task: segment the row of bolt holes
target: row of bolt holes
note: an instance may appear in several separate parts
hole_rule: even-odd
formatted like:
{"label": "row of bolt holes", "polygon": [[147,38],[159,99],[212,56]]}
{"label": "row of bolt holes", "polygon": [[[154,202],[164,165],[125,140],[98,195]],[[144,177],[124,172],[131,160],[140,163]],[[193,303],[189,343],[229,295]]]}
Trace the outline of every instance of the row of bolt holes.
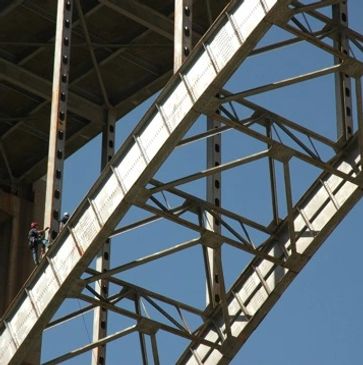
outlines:
{"label": "row of bolt holes", "polygon": [[[186,37],[190,37],[191,33],[190,32],[190,28],[187,26],[185,26],[183,27],[184,31],[184,36]],[[189,17],[191,13],[189,6],[185,6],[184,9],[184,13],[185,17]],[[189,55],[190,51],[190,50],[188,46],[184,46],[184,55],[187,56]]]}
{"label": "row of bolt holes", "polygon": [[[71,1],[66,1],[65,5],[65,9],[66,9],[68,13],[68,17],[65,19],[64,24],[67,29],[69,29],[71,25],[70,17],[72,16],[71,11],[72,6]],[[64,122],[66,118],[65,105],[59,113],[59,117],[62,122]],[[60,161],[64,158],[62,149],[57,149],[57,157]],[[59,129],[58,134],[58,140],[63,141],[64,137],[64,131]],[[63,40],[64,47],[69,47],[70,42],[69,38],[65,36]],[[66,102],[66,95],[63,90],[60,95],[60,101],[64,103]],[[66,83],[68,79],[68,75],[64,72],[61,77],[61,82]],[[61,193],[59,189],[55,189],[54,196],[56,199],[60,199]],[[62,178],[62,173],[60,169],[57,169],[55,175],[58,180]],[[53,210],[53,218],[57,220],[59,219],[59,210]],[[63,55],[62,60],[64,65],[67,65],[69,60],[67,55]],[[58,232],[52,231],[52,238],[55,238]]]}
{"label": "row of bolt holes", "polygon": [[[220,189],[220,183],[219,179],[215,179],[214,183],[215,189]],[[220,148],[219,144],[215,144],[215,152],[218,153],[220,152]],[[220,200],[217,198],[215,198],[215,204],[218,208],[220,205]],[[219,223],[219,220],[216,218],[214,218],[214,222],[218,227]],[[215,166],[219,166],[221,164],[217,161],[215,161]]]}
{"label": "row of bolt holes", "polygon": [[[347,17],[345,13],[343,12],[341,15],[341,19],[345,24],[347,21]],[[347,117],[350,117],[351,115],[351,111],[350,107],[347,106],[346,109],[346,113]],[[349,88],[345,88],[345,93],[346,97],[350,97],[350,90]],[[347,129],[348,134],[352,134],[352,129],[348,124]],[[343,49],[343,53],[347,55],[348,55],[348,53],[346,49]],[[346,5],[346,1],[343,1],[342,5]],[[348,78],[350,76],[346,75],[344,75]]]}

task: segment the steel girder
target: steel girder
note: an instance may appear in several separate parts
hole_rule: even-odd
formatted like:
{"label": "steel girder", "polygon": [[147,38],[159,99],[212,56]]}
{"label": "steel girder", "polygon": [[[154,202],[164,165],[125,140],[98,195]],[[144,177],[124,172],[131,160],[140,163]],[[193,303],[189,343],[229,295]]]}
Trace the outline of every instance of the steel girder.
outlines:
{"label": "steel girder", "polygon": [[[33,286],[56,262],[57,255],[72,237],[82,262],[59,289],[50,306],[38,314],[39,318],[33,330],[35,334],[43,328],[50,329],[99,307],[131,320],[132,324],[99,340],[48,361],[47,364],[55,364],[88,351],[95,347],[134,333],[140,333],[140,350],[144,364],[151,355],[155,363],[159,362],[157,339],[159,332],[169,333],[189,341],[189,346],[178,360],[178,364],[225,364],[229,362],[300,271],[332,231],[361,197],[361,163],[362,107],[360,78],[362,74],[360,58],[342,53],[323,41],[337,32],[329,18],[318,12],[319,7],[331,5],[337,1],[322,1],[303,6],[296,1],[287,15],[305,13],[322,21],[321,30],[312,31],[304,28],[298,19],[289,21],[276,14],[268,19],[298,37],[265,48],[271,50],[292,42],[309,42],[338,58],[340,63],[310,73],[237,92],[227,92],[223,83],[218,83],[198,107],[194,117],[201,112],[219,122],[221,127],[192,135],[175,142],[173,146],[163,147],[163,160],[169,152],[204,140],[216,134],[223,136],[230,132],[258,141],[259,151],[223,161],[216,166],[192,172],[181,177],[176,174],[169,179],[161,179],[150,171],[144,179],[137,181],[138,189],[128,196],[127,204],[149,212],[146,216],[124,224],[111,233],[109,228],[116,225],[126,208],[117,207],[118,215],[110,218],[108,227],[97,234],[91,249],[84,250],[76,228],[86,209],[93,213],[99,222],[103,222],[103,211],[98,211],[97,194],[112,172],[122,189],[126,189],[117,170],[117,164],[132,146],[139,146],[141,159],[153,164],[143,146],[142,134],[144,129],[138,127],[97,183],[70,221],[69,232],[62,232],[48,258],[33,275],[26,287],[25,292],[32,298]],[[251,260],[225,294],[227,301],[201,308],[121,279],[120,275],[127,271],[196,247],[223,247],[228,246],[245,253]],[[266,108],[247,97],[342,71],[356,80],[356,91],[357,121],[352,138],[342,142]],[[187,185],[214,175],[233,171],[265,160],[271,199],[271,219],[268,223],[242,214],[238,206],[233,208],[220,206],[189,190]],[[134,260],[125,261],[103,273],[85,265],[91,259],[104,238],[108,236],[117,237],[164,219],[193,233],[193,238]],[[292,177],[292,166],[295,160],[320,172],[298,200],[293,194],[296,182]],[[87,304],[83,308],[52,320],[51,316],[64,297],[77,298]],[[206,213],[219,220],[221,232],[206,230],[202,220]],[[100,294],[95,291],[92,283],[100,279],[109,281],[113,288],[112,292]],[[146,120],[160,109],[162,118],[167,122],[162,106],[164,93],[146,116]],[[352,42],[362,43],[358,34],[346,28]],[[3,322],[11,333],[7,318],[11,319],[14,312],[9,311]],[[181,71],[181,76],[196,59],[191,59]],[[150,339],[151,349],[148,353],[145,337]],[[20,306],[24,291],[15,303]],[[132,303],[133,308],[123,306],[125,302]],[[230,321],[226,323],[224,313],[228,313]],[[178,74],[169,85],[170,89],[177,78]],[[221,113],[214,112],[220,106]]]}

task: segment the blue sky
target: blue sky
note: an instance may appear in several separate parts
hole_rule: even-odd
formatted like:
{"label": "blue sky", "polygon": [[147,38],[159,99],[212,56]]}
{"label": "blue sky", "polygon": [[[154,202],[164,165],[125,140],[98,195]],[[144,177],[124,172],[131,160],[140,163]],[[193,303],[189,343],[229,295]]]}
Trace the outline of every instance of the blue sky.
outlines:
{"label": "blue sky", "polygon": [[[359,230],[363,213],[363,205],[359,203],[337,228],[292,284],[233,360],[232,364],[266,365],[339,364],[358,364],[362,362],[363,331],[361,306],[363,295],[360,259],[363,253],[362,240]],[[329,137],[334,138],[335,114],[333,76],[323,78],[251,98],[256,103]],[[118,275],[122,279],[177,298],[196,306],[203,306],[205,293],[201,250],[199,246],[141,269],[135,269]],[[303,44],[262,56],[251,57],[242,66],[227,85],[227,90],[238,91],[332,65],[332,58],[311,46]],[[222,181],[224,190],[222,201],[227,207],[265,224],[271,220],[266,164],[262,161],[225,174]],[[116,265],[157,251],[196,236],[192,232],[179,228],[168,222],[159,222],[142,229],[128,233],[114,239],[112,245],[112,264]],[[63,210],[72,212],[99,175],[100,157],[100,138],[98,137],[66,161]],[[61,328],[58,333],[50,331],[45,333],[43,356],[47,360],[73,348],[87,343],[92,333],[91,318],[88,314]],[[203,143],[197,143],[184,149],[180,148],[166,162],[157,174],[160,179],[174,178],[205,168],[205,147]],[[222,137],[223,160],[228,161],[263,149],[262,144],[233,132],[227,132]],[[110,344],[108,364],[120,364],[120,356],[125,364],[141,364],[140,355],[130,351],[138,341],[135,335]],[[231,284],[249,261],[249,256],[224,245],[223,256],[227,287]],[[291,167],[295,202],[317,175],[317,170],[312,169],[298,161],[293,161]],[[173,339],[160,331],[158,335],[161,364],[172,364],[184,348],[185,342]],[[118,123],[116,145],[119,146],[142,116],[152,99],[125,117]],[[361,18],[363,11],[363,3],[359,0],[350,0],[350,26],[363,33]],[[119,330],[130,325],[130,321],[111,315],[110,330]],[[260,44],[286,36],[281,30],[273,29]],[[59,312],[80,308],[81,302],[69,299]],[[121,223],[129,222],[145,213],[133,208]],[[197,182],[185,188],[197,195],[203,193],[203,183]],[[89,363],[90,354],[86,354],[67,362],[71,364]],[[190,133],[205,129],[205,118],[200,118]],[[329,151],[318,145],[323,156],[329,156]],[[257,241],[264,238],[251,231],[252,238]],[[60,332],[66,336],[62,341],[57,341]],[[285,209],[282,205],[280,214],[284,216]],[[241,114],[249,112],[241,109]],[[191,324],[196,319],[190,318]]]}

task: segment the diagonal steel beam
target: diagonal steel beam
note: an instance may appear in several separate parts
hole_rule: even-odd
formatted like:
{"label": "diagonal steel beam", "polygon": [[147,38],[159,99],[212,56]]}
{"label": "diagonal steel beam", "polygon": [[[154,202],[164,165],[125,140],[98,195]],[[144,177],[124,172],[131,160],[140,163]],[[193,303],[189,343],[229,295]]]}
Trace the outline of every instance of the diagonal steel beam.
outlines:
{"label": "diagonal steel beam", "polygon": [[[99,67],[100,67],[113,60],[118,57],[122,57],[127,61],[132,63],[152,74],[156,76],[159,76],[159,71],[154,65],[147,61],[138,59],[137,60],[135,56],[123,55],[128,49],[124,47],[120,47],[120,48],[113,52],[103,59],[98,62]],[[93,70],[93,67],[82,74],[72,80],[71,84],[74,85],[85,78],[90,75]],[[139,40],[144,38],[148,34],[149,30],[134,38],[130,44],[132,47]]]}
{"label": "diagonal steel beam", "polygon": [[[159,73],[152,64],[143,60],[143,61],[134,57],[130,57],[125,60],[130,62],[130,61],[139,67],[157,76]],[[99,62],[99,66],[103,65],[106,62],[111,61],[114,57],[119,55],[125,48],[125,45],[120,46],[118,51],[114,52],[103,60]],[[36,50],[25,57],[17,65],[23,65],[42,51],[45,47],[41,47]],[[104,6],[102,4],[97,4],[87,12],[83,14],[85,19],[98,11],[98,10]],[[71,84],[73,85],[88,75],[93,71],[93,67],[86,71],[75,79],[73,79]],[[76,26],[80,24],[82,20],[78,19],[74,21],[72,32],[77,34],[78,36],[82,37],[81,33],[75,31]],[[51,22],[55,22],[51,17],[46,19]],[[149,31],[145,31],[147,32],[142,33],[141,37],[145,35]],[[53,36],[49,41],[49,42],[54,40]],[[93,34],[94,39],[97,36]],[[116,47],[113,44],[112,48]],[[107,47],[102,46],[106,49]],[[87,42],[85,44],[87,47]],[[99,40],[102,41],[102,39]]]}
{"label": "diagonal steel beam", "polygon": [[[332,140],[322,135],[317,133],[312,130],[302,126],[302,123],[300,124],[297,122],[292,121],[257,104],[248,99],[243,98],[237,93],[235,101],[255,111],[259,115],[269,118],[269,119],[278,121],[281,124],[285,126],[312,138],[324,144],[333,149],[336,149],[336,143]],[[232,94],[226,90],[223,90],[223,94],[227,97],[231,96]],[[224,103],[224,96],[221,100],[222,103]],[[241,121],[238,122],[241,124],[246,124]],[[258,124],[259,120],[257,117],[256,121]]]}
{"label": "diagonal steel beam", "polygon": [[222,116],[215,114],[213,117],[218,119],[222,122],[227,125],[232,126],[237,130],[248,135],[253,137],[263,142],[268,143],[281,148],[280,152],[291,154],[297,158],[332,174],[340,177],[345,180],[357,185],[362,184],[358,180],[338,170],[334,169],[330,164],[319,159],[313,158],[307,155],[284,144],[278,142],[264,135],[241,124],[237,121],[231,120]]}
{"label": "diagonal steel beam", "polygon": [[[45,45],[46,46],[41,46],[23,58],[21,60],[18,64],[23,65],[36,56],[49,46]],[[85,14],[84,13],[85,17],[91,16],[92,15],[99,10],[102,6],[101,4],[97,4]],[[79,24],[80,20],[78,19],[73,22],[72,23],[72,33],[78,24]],[[53,47],[54,45],[55,40],[54,36],[47,40]],[[49,21],[55,24],[55,19],[46,19]]]}
{"label": "diagonal steel beam", "polygon": [[26,0],[10,0],[8,5],[7,5],[2,9],[0,13],[0,17],[2,17],[6,15],[10,12],[14,10],[14,9],[22,4]]}
{"label": "diagonal steel beam", "polygon": [[8,173],[11,184],[12,184],[15,182],[14,175],[11,168],[10,163],[8,159],[7,154],[3,143],[0,139],[0,151],[2,156],[5,163],[6,168]]}
{"label": "diagonal steel beam", "polygon": [[[46,100],[50,101],[52,94],[52,83],[49,81],[19,66],[0,58],[0,77],[8,82],[17,86],[31,93],[41,97]],[[85,119],[98,122],[101,126],[103,119],[103,111],[102,107],[80,96],[73,92],[69,92],[68,109],[74,113],[81,116]]]}
{"label": "diagonal steel beam", "polygon": [[[250,254],[270,261],[275,263],[280,266],[285,267],[289,266],[285,262],[281,260],[265,254],[261,252],[257,249],[248,244],[249,243],[237,241],[226,236],[215,232],[208,231],[207,233],[212,239],[216,239],[227,244],[232,246],[240,250]],[[185,219],[176,216],[171,213],[166,211],[162,211],[150,205],[146,204],[135,204],[135,205],[167,219],[175,222],[180,225],[200,233],[202,235],[206,235],[206,230],[198,225]],[[197,200],[197,198],[194,199]]]}
{"label": "diagonal steel beam", "polygon": [[[34,136],[43,141],[48,142],[48,134],[40,132],[40,131],[30,125],[25,123],[28,120],[34,119],[36,118],[31,116],[35,114],[40,110],[50,104],[47,100],[39,104],[29,112],[28,111],[28,115],[20,118],[16,118],[14,123],[8,123],[10,126],[6,132],[1,135],[0,140],[3,141],[17,129],[22,126],[22,131]],[[8,120],[11,118],[5,118]]]}
{"label": "diagonal steel beam", "polygon": [[[99,0],[100,3],[133,20],[138,23],[155,32],[172,41],[174,41],[174,24],[173,20],[164,15],[150,7],[139,2],[135,0],[123,0],[122,5],[116,0]],[[196,31],[192,30],[193,37],[198,40],[202,35]]]}
{"label": "diagonal steel beam", "polygon": [[[205,317],[204,311],[198,308],[192,306],[188,304],[174,299],[150,290],[125,281],[115,277],[111,277],[107,279],[114,284],[120,286],[129,290],[129,291],[137,293],[137,295],[142,296],[146,296],[151,297],[157,300],[165,303],[176,308],[179,308],[204,319],[204,315]],[[101,274],[95,270],[88,268],[86,272],[90,274],[91,273],[95,273],[96,275]]]}
{"label": "diagonal steel beam", "polygon": [[[294,1],[294,5],[296,6],[294,12],[305,11],[311,16],[316,19],[327,24],[329,26],[333,28],[336,28],[336,24],[333,19],[332,19],[325,15],[320,12],[310,9],[309,10],[309,5],[305,5],[301,3],[298,1]],[[358,40],[363,41],[363,35],[343,24],[341,24],[340,29],[348,36],[353,39],[355,38]],[[331,4],[338,3],[342,2],[340,1],[342,0],[338,0],[334,1],[331,1]]]}
{"label": "diagonal steel beam", "polygon": [[75,3],[78,12],[79,18],[83,32],[91,58],[96,74],[98,82],[105,104],[109,109],[111,106],[106,88],[96,57],[91,43],[91,39],[88,28],[86,22],[85,15],[81,5],[80,0],[76,0]]}
{"label": "diagonal steel beam", "polygon": [[220,345],[212,342],[208,340],[204,340],[197,335],[190,333],[186,330],[181,330],[177,328],[164,324],[164,323],[141,316],[129,310],[124,309],[116,306],[105,301],[100,301],[86,295],[81,294],[77,297],[82,300],[91,304],[101,305],[110,310],[116,313],[138,321],[146,320],[148,322],[157,329],[159,329],[184,338],[194,341],[198,341],[209,347],[214,348],[220,349]]}
{"label": "diagonal steel beam", "polygon": [[163,185],[150,189],[150,193],[153,194],[160,191],[164,190],[193,181],[213,175],[232,168],[252,162],[269,156],[273,153],[269,150],[258,152],[245,157],[240,158],[233,161],[227,162],[204,170],[163,184]]}
{"label": "diagonal steel beam", "polygon": [[293,10],[293,13],[296,14],[301,12],[305,12],[318,9],[341,2],[341,0],[321,0],[311,4],[305,5],[305,4]]}
{"label": "diagonal steel beam", "polygon": [[358,63],[359,64],[358,60],[354,60],[354,59],[344,54],[335,48],[321,41],[311,34],[300,30],[293,26],[289,24],[280,24],[281,28],[294,35],[312,44],[326,52],[331,54],[339,58],[343,61],[345,60],[349,60],[352,62]]}
{"label": "diagonal steel beam", "polygon": [[130,334],[138,330],[138,325],[133,325],[131,326],[99,340],[79,348],[71,351],[66,354],[53,359],[42,364],[45,365],[53,365],[61,363],[74,357],[91,350],[97,347],[125,336]]}
{"label": "diagonal steel beam", "polygon": [[172,20],[156,11],[152,8],[138,2],[134,0],[124,0],[120,3],[119,1],[113,0],[98,0],[102,5],[106,6],[120,14],[129,18],[151,30],[172,41],[174,40],[173,24]]}
{"label": "diagonal steel beam", "polygon": [[200,243],[200,238],[196,238],[176,245],[172,247],[137,259],[126,263],[117,267],[108,270],[108,271],[93,275],[84,281],[88,283],[94,282],[101,279],[104,279],[117,274],[124,271],[140,266],[167,256],[194,246]]}
{"label": "diagonal steel beam", "polygon": [[338,64],[323,69],[311,72],[301,75],[283,80],[278,81],[268,84],[260,86],[229,95],[224,97],[222,101],[227,102],[250,96],[269,91],[284,87],[323,76],[327,75],[334,72],[343,71],[345,64]]}
{"label": "diagonal steel beam", "polygon": [[[221,207],[216,207],[215,205],[196,197],[195,196],[181,190],[174,188],[168,188],[167,191],[185,199],[189,202],[193,203],[193,205],[202,207],[203,209],[210,210],[214,210],[216,213],[227,216],[232,219],[236,220],[241,223],[249,226],[255,229],[270,235],[271,231],[263,225],[251,220],[246,217],[240,215],[228,210]],[[150,182],[156,186],[161,186],[164,184],[154,179]]]}

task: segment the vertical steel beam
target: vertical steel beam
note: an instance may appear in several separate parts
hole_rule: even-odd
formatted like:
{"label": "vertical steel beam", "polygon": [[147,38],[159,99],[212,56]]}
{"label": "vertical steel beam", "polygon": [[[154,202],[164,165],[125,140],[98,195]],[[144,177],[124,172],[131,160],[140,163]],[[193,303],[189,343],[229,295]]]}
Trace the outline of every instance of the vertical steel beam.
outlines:
{"label": "vertical steel beam", "polygon": [[[207,255],[209,276],[210,286],[209,290],[210,292],[207,297],[207,303],[212,302],[214,307],[219,304],[221,297],[221,291],[220,284],[222,284],[220,273],[216,270],[222,265],[219,263],[220,257],[220,247],[213,248],[207,247],[205,249]],[[207,139],[207,168],[218,166],[221,162],[221,134],[217,134]],[[221,202],[221,174],[220,172],[207,177],[207,201],[220,208]],[[219,218],[205,211],[205,222],[204,224],[206,229],[221,234],[221,227]],[[210,130],[220,127],[220,123],[209,118],[207,118],[207,129]]]}
{"label": "vertical steel beam", "polygon": [[292,254],[296,253],[296,248],[295,229],[293,211],[293,202],[291,182],[291,177],[289,164],[289,160],[283,162],[284,179],[285,187],[285,193],[287,209],[287,217],[289,234],[291,247]]}
{"label": "vertical steel beam", "polygon": [[361,157],[361,165],[363,168],[363,109],[362,102],[363,104],[362,93],[362,88],[361,77],[359,76],[355,78],[356,86],[356,92],[357,110],[358,130],[359,142]]}
{"label": "vertical steel beam", "polygon": [[153,333],[150,335],[151,339],[151,344],[153,356],[154,364],[156,365],[160,365],[158,349],[157,344],[156,334],[154,333]]}
{"label": "vertical steel beam", "polygon": [[[207,266],[207,304],[211,304],[213,308],[221,304],[227,335],[230,336],[230,330],[228,310],[225,295],[225,287],[222,262],[222,251],[221,246],[222,242],[216,242],[212,244],[212,247],[208,246],[208,242],[205,242],[207,246],[204,246],[204,255]],[[221,134],[216,134],[207,139],[207,168],[215,167],[221,164]],[[207,177],[207,201],[217,207],[221,207],[221,174],[220,172]],[[221,234],[221,223],[219,215],[213,215],[209,212],[205,212],[205,229]],[[207,118],[207,129],[211,130],[220,128],[220,122]]]}
{"label": "vertical steel beam", "polygon": [[[116,114],[114,109],[109,109],[106,116],[102,137],[101,171],[111,159],[114,153],[115,137],[115,130]],[[102,307],[97,307],[94,311],[93,334],[93,341],[97,341],[107,336],[107,309]],[[96,270],[102,273],[110,269],[110,256],[111,252],[110,247],[110,239],[107,239],[102,248],[99,252],[96,258]],[[103,344],[93,349],[92,365],[102,365],[106,363],[106,344]],[[95,290],[101,297],[107,297],[109,288],[108,280],[102,279],[95,283]]]}
{"label": "vertical steel beam", "polygon": [[[272,204],[273,218],[275,224],[278,225],[280,220],[279,215],[278,195],[277,184],[276,174],[275,163],[274,159],[270,156],[268,158],[269,169],[270,179],[271,201]],[[271,124],[269,123],[266,128],[267,136],[270,138],[272,138]],[[268,148],[272,147],[270,146],[272,145],[268,144]]]}
{"label": "vertical steel beam", "polygon": [[[142,360],[142,364],[144,365],[148,365],[148,356],[146,342],[144,333],[140,331],[138,331],[138,333],[140,345]],[[141,312],[140,299],[139,295],[135,295],[135,310],[137,315],[141,317]]]}
{"label": "vertical steel beam", "polygon": [[[207,291],[206,300],[207,306],[210,302],[214,308],[217,305],[225,301],[225,289],[222,265],[221,246],[219,242],[215,248],[204,246],[204,254],[207,271]],[[207,168],[218,166],[221,162],[221,134],[217,134],[207,139]],[[207,177],[207,201],[218,207],[221,207],[221,173],[219,172]],[[205,228],[219,234],[221,233],[220,216],[212,216],[209,212],[205,212]],[[207,118],[207,130],[211,130],[220,128],[220,122]],[[206,7],[209,23],[212,24],[212,12],[210,2],[207,1]],[[226,323],[226,327],[228,327],[228,320],[227,322],[228,313],[223,313]],[[222,303],[222,307],[226,310],[226,306]]]}
{"label": "vertical steel beam", "polygon": [[[208,235],[204,243],[203,253],[207,271],[207,291],[206,302],[214,308],[219,305],[221,306],[223,318],[225,325],[225,330],[228,337],[231,335],[230,321],[225,293],[225,286],[222,261],[222,242],[211,239],[215,242],[208,242]],[[207,192],[206,200],[217,207],[221,207],[221,174],[220,172],[207,177]],[[207,168],[218,166],[221,162],[221,135],[217,134],[207,139]],[[220,234],[221,232],[221,221],[219,215],[214,214],[204,211],[204,226],[207,231],[211,231]],[[220,123],[207,117],[207,129],[211,130],[220,128]]]}
{"label": "vertical steel beam", "polygon": [[193,0],[175,0],[174,17],[174,72],[175,74],[185,60],[189,54],[192,48],[192,8]]}
{"label": "vertical steel beam", "polygon": [[117,117],[116,110],[111,108],[107,111],[106,121],[104,125],[102,137],[102,144],[101,167],[101,171],[111,159],[113,157],[115,149],[115,125]]}
{"label": "vertical steel beam", "polygon": [[55,238],[59,230],[59,220],[61,207],[63,174],[64,162],[64,154],[66,127],[67,104],[69,73],[70,53],[73,0],[59,0],[57,10],[56,34],[54,58],[52,97],[49,140],[48,160],[46,190],[44,219],[44,225],[50,227],[49,238],[51,240]]}
{"label": "vertical steel beam", "polygon": [[[339,72],[335,74],[336,109],[337,117],[337,140],[344,144],[352,135],[353,131],[351,89],[351,78],[343,72]],[[344,54],[349,55],[349,43],[342,26],[348,27],[348,10],[346,1],[342,1],[332,6],[333,18],[338,31],[334,40],[334,47]],[[343,60],[335,56],[334,59],[335,64],[341,63]]]}

